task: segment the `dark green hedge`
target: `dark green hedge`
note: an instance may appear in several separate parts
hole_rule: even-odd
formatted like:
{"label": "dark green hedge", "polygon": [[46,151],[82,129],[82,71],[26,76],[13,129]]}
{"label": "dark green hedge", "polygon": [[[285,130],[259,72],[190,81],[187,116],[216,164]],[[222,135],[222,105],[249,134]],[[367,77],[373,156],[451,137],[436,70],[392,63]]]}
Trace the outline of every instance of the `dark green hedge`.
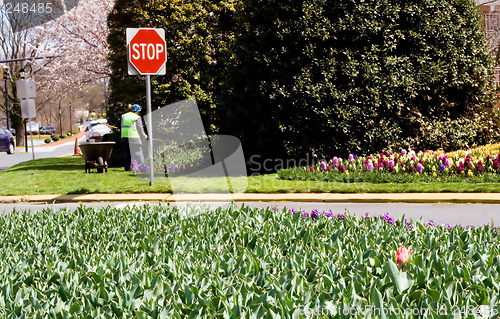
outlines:
{"label": "dark green hedge", "polygon": [[119,0],[110,16],[111,65],[114,73],[111,81],[112,93],[110,116],[115,118],[125,109],[125,103],[142,102],[144,89],[142,79],[126,75],[125,27],[147,26],[166,29],[168,51],[167,74],[153,78],[153,108],[189,97],[196,97],[208,132],[235,135],[241,139],[246,158],[259,153],[261,158],[304,157],[307,153],[321,157],[352,154],[369,154],[387,148],[407,147],[452,149],[495,141],[499,136],[496,129],[500,123],[494,104],[491,70],[493,66],[482,28],[479,23],[481,17],[473,0],[437,0],[432,2],[421,0],[283,0],[279,1],[245,0],[230,2],[197,0],[175,1],[165,4],[161,1],[140,2]]}

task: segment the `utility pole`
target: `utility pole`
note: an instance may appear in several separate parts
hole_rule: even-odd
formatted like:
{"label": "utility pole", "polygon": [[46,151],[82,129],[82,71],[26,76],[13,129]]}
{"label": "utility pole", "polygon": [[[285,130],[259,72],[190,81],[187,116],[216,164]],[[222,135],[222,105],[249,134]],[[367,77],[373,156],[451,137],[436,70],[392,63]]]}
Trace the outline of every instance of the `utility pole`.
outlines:
{"label": "utility pole", "polygon": [[62,123],[62,115],[61,102],[59,99],[59,116],[60,132],[61,136],[63,134]]}
{"label": "utility pole", "polygon": [[3,80],[5,80],[5,90],[6,110],[6,115],[7,125],[7,129],[10,133],[10,118],[9,99],[9,91],[8,87],[9,73],[9,68],[6,66],[2,66],[1,71],[2,75],[1,75]]}
{"label": "utility pole", "polygon": [[70,126],[69,124],[70,128],[69,131],[72,135],[72,106],[71,102],[69,102],[70,116]]}

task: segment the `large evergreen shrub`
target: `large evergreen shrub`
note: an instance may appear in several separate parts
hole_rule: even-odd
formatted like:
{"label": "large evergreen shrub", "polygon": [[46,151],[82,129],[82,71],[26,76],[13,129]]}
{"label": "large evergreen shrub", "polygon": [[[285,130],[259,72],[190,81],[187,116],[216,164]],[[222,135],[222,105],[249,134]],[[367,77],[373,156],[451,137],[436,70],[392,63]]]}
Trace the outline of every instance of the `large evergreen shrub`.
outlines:
{"label": "large evergreen shrub", "polygon": [[414,147],[419,149],[464,147],[491,142],[497,138],[498,115],[494,105],[492,79],[492,62],[485,39],[484,31],[479,23],[481,17],[473,0],[437,0],[432,2],[421,0],[286,0],[274,1],[252,0],[226,1],[186,0],[141,2],[118,0],[109,18],[112,77],[111,82],[112,92],[109,116],[112,123],[124,111],[128,103],[145,104],[144,82],[141,77],[127,75],[125,35],[125,27],[155,27],[165,29],[168,56],[166,76],[152,77],[153,109],[190,97],[196,97],[208,132],[235,135],[241,139],[245,156],[261,155],[260,159],[292,157],[301,158],[308,154],[323,157],[353,153],[368,154],[387,148]]}
{"label": "large evergreen shrub", "polygon": [[[492,97],[491,71],[492,65],[480,20],[480,15],[473,0],[439,0],[430,2],[422,0],[390,0],[356,1],[299,0],[279,1],[245,0],[244,14],[239,15],[240,35],[237,39],[235,64],[227,87],[229,94],[227,109],[220,113],[224,118],[223,124],[228,132],[238,135],[243,139],[245,152],[273,154],[280,146],[285,146],[289,157],[300,157],[310,153],[320,156],[346,155],[350,153],[367,154],[387,148],[410,145],[417,148],[445,148],[489,142],[499,135],[495,131],[498,121]],[[268,136],[273,136],[273,143],[268,143]]]}

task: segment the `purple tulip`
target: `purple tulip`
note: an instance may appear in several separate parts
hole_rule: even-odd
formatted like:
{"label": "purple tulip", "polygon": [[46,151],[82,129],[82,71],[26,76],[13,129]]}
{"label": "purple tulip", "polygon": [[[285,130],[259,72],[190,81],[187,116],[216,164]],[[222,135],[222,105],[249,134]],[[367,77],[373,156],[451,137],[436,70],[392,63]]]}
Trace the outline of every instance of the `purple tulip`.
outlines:
{"label": "purple tulip", "polygon": [[441,172],[444,172],[445,170],[445,165],[444,164],[440,164],[439,168]]}
{"label": "purple tulip", "polygon": [[324,161],[322,161],[321,164],[321,168],[322,170],[326,170],[327,168],[327,163]]}
{"label": "purple tulip", "polygon": [[411,222],[407,222],[406,218],[405,220],[405,224],[410,231],[412,229]]}
{"label": "purple tulip", "polygon": [[319,219],[320,213],[317,209],[313,209],[315,210],[312,210],[310,215],[311,219],[316,220],[314,219]]}
{"label": "purple tulip", "polygon": [[392,217],[387,213],[383,215],[382,218],[386,220],[386,222],[390,224],[394,224],[394,218]]}
{"label": "purple tulip", "polygon": [[424,166],[420,163],[418,163],[416,169],[418,173],[422,173],[423,167]]}
{"label": "purple tulip", "polygon": [[332,165],[335,167],[337,167],[339,163],[339,161],[337,157],[334,157],[332,160]]}
{"label": "purple tulip", "polygon": [[477,164],[477,169],[478,171],[482,171],[483,165],[482,161],[480,159]]}
{"label": "purple tulip", "polygon": [[444,164],[448,169],[450,166],[450,162],[449,158],[446,157],[444,160]]}
{"label": "purple tulip", "polygon": [[323,215],[326,217],[333,219],[335,218],[335,216],[331,210],[328,211],[330,212],[323,212]]}
{"label": "purple tulip", "polygon": [[445,158],[444,154],[441,154],[438,158],[439,161],[441,161]]}
{"label": "purple tulip", "polygon": [[388,162],[388,167],[389,171],[392,171],[394,168],[395,163],[394,162],[393,160],[392,160]]}

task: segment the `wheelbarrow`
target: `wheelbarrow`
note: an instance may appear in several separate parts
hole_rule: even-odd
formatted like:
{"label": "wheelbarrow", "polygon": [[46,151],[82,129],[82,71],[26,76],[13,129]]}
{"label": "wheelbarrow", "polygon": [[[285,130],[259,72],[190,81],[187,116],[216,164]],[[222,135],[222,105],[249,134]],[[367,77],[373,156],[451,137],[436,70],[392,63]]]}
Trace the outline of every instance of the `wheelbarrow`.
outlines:
{"label": "wheelbarrow", "polygon": [[115,142],[95,142],[93,143],[83,143],[79,145],[82,155],[85,160],[85,172],[90,173],[91,168],[96,168],[98,173],[102,173],[103,171],[107,171],[108,166],[107,162],[111,156],[112,151],[115,144]]}

